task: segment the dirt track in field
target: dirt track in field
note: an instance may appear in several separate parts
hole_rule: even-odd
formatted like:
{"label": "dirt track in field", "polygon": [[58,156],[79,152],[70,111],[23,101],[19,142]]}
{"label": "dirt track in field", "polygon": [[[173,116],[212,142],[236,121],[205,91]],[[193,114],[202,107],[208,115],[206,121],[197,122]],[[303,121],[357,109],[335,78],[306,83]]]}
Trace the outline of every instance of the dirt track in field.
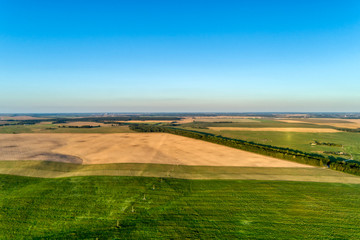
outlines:
{"label": "dirt track in field", "polygon": [[65,162],[88,164],[121,163],[146,163],[201,166],[228,166],[251,167],[279,167],[302,168],[310,166],[273,158],[215,144],[180,136],[162,133],[127,133],[105,134],[47,134],[0,134],[0,160],[41,160]]}
{"label": "dirt track in field", "polygon": [[218,131],[222,131],[226,130],[231,131],[266,131],[285,132],[298,132],[317,133],[332,133],[339,132],[338,130],[329,128],[269,128],[256,128],[236,127],[209,127],[209,129],[210,129]]}

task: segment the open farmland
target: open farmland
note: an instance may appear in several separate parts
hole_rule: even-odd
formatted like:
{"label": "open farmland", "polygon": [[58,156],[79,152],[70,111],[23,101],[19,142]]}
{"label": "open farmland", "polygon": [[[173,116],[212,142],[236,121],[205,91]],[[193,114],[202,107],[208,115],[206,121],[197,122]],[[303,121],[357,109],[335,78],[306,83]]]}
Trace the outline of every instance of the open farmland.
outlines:
{"label": "open farmland", "polygon": [[[249,141],[269,145],[282,147],[300,150],[306,152],[313,153],[336,152],[344,152],[350,154],[350,156],[343,156],[355,160],[360,161],[360,133],[340,132],[329,133],[323,132],[311,132],[310,127],[308,132],[273,131],[258,131],[254,130],[250,131],[233,130],[225,129],[215,131],[210,129],[199,129],[203,132],[213,133],[221,136]],[[339,146],[315,145],[310,144],[316,140],[317,141],[337,144]]]}
{"label": "open farmland", "polygon": [[248,152],[219,145],[202,141],[170,134],[158,133],[125,133],[121,134],[4,134],[0,135],[0,160],[41,160],[90,164],[119,163],[154,163],[161,164],[209,166],[230,166],[253,167],[309,167],[309,166],[293,162],[281,160],[274,158]]}
{"label": "open farmland", "polygon": [[[327,182],[360,183],[360,177],[330,170],[278,159],[220,145],[190,138],[164,133],[124,133],[120,134],[0,134],[0,173],[18,175],[38,177],[62,177],[96,175],[164,177],[169,177],[191,179],[248,179]],[[59,163],[50,163],[50,161]]]}
{"label": "open farmland", "polygon": [[[242,238],[247,239],[316,239],[320,238],[355,239],[360,238],[360,229],[354,222],[359,221],[360,177],[322,167],[314,167],[244,151],[208,142],[166,133],[135,133],[127,125],[107,124],[89,121],[77,121],[55,124],[45,121],[31,125],[1,126],[0,131],[7,134],[0,134],[0,238],[9,239],[53,238],[58,239],[126,239],[149,238],[167,239],[171,238],[184,239],[188,238],[207,239],[215,238],[226,239]],[[344,151],[352,153],[354,158],[358,158],[360,134],[337,131],[330,126],[310,123],[286,123],[267,118],[225,118],[203,118],[199,121],[185,123],[177,127],[272,145],[289,147],[310,152],[333,151]],[[140,121],[151,126],[169,126],[170,122]],[[336,146],[310,145],[313,141],[336,143]],[[69,128],[89,125],[100,126],[95,128]]]}
{"label": "open farmland", "polygon": [[[265,156],[195,139],[164,133],[134,133],[126,126],[104,126],[92,129],[58,128],[50,131],[81,131],[77,133],[47,133],[50,124],[38,124],[30,126],[18,126],[20,132],[29,127],[31,133],[9,134],[0,134],[0,211],[0,237],[6,239],[136,239],[140,238],[175,239],[237,239],[322,239],[326,238],[341,239],[356,239],[360,237],[359,218],[360,177],[324,168],[310,166]],[[282,134],[294,136],[301,134],[312,134],[317,137],[343,133],[344,142],[351,133],[275,132],[214,130],[209,128],[200,130],[241,137],[244,133],[248,138],[255,134]],[[105,129],[128,132],[107,134],[90,132]],[[233,124],[260,124],[257,122],[237,122]],[[266,119],[263,124],[272,125]]]}
{"label": "open farmland", "polygon": [[[256,120],[256,122],[233,122],[229,123],[223,122],[196,122],[183,124],[177,127],[189,130],[209,133],[235,139],[238,139],[262,144],[294,149],[310,153],[322,154],[326,156],[342,157],[348,159],[360,161],[360,134],[353,132],[345,132],[337,130],[333,124],[348,124],[348,129],[353,124],[360,121],[359,119],[289,119],[284,119],[265,118]],[[321,145],[311,145],[315,141],[326,143],[332,143],[336,145],[330,146],[325,144]]]}

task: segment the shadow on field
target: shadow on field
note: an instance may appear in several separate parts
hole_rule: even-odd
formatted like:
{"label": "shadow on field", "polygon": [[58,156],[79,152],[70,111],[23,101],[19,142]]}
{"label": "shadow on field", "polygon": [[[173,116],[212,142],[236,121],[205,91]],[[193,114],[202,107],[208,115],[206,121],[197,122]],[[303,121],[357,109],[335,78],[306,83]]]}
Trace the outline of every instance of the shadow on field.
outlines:
{"label": "shadow on field", "polygon": [[360,177],[333,170],[318,167],[308,168],[291,168],[269,167],[229,167],[207,166],[193,166],[181,165],[138,163],[93,164],[89,165],[59,162],[29,160],[27,161],[0,161],[0,174],[16,175],[33,177],[50,178],[54,178],[80,176],[131,176],[170,178],[189,179],[227,179],[250,180],[268,180],[293,181],[326,182],[353,183],[360,184]]}
{"label": "shadow on field", "polygon": [[51,161],[52,159],[56,159],[56,162],[68,163],[81,164],[83,163],[83,160],[80,158],[76,156],[64,154],[47,152],[42,152],[44,153],[37,153],[31,156],[30,155],[30,159],[34,159],[46,161]]}

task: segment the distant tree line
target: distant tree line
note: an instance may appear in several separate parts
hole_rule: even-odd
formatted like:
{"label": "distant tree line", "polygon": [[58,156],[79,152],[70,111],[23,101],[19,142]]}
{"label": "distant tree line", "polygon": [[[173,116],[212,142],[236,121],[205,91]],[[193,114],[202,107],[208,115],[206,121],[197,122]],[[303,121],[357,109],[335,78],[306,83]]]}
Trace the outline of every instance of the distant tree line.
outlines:
{"label": "distant tree line", "polygon": [[336,128],[337,130],[347,132],[360,133],[360,128],[355,129],[345,128]]}
{"label": "distant tree line", "polygon": [[69,118],[52,118],[42,119],[20,120],[6,120],[6,123],[4,123],[0,124],[0,126],[21,125],[32,125],[37,124],[43,122],[52,122],[52,124],[62,124],[72,122],[92,122],[112,124],[122,124],[117,121],[129,121],[133,120],[142,121],[150,120],[157,121],[177,121],[182,119],[182,117],[174,116],[118,116],[114,117],[91,117]]}
{"label": "distant tree line", "polygon": [[1,124],[0,125],[1,126],[5,126],[18,125],[14,123],[9,124],[11,123],[3,123]]}
{"label": "distant tree line", "polygon": [[33,125],[41,122],[45,120],[6,120],[6,122],[10,122],[11,123],[6,123],[0,124],[0,126],[6,126],[23,125]]}
{"label": "distant tree line", "polygon": [[308,153],[293,149],[261,144],[253,142],[242,140],[229,138],[218,135],[190,130],[171,127],[159,126],[154,126],[146,124],[130,124],[129,128],[134,131],[141,132],[160,132],[169,133],[202,140],[227,146],[260,154],[277,158],[317,166],[326,166],[332,169],[341,171],[353,174],[360,175],[360,165],[356,162],[347,162],[347,159],[339,157],[328,156],[328,157],[318,154],[312,153]]}
{"label": "distant tree line", "polygon": [[129,121],[133,120],[142,121],[148,120],[159,121],[175,121],[183,119],[181,117],[165,116],[119,116],[117,117],[92,117],[72,118],[62,118],[52,119],[52,123],[54,124],[58,124],[72,122],[89,122],[110,123],[118,123],[115,121]]}
{"label": "distant tree line", "polygon": [[58,126],[60,129],[60,127],[63,128],[98,128],[102,126],[99,125],[95,125],[97,126],[90,125],[76,126],[66,126],[62,125],[64,126]]}

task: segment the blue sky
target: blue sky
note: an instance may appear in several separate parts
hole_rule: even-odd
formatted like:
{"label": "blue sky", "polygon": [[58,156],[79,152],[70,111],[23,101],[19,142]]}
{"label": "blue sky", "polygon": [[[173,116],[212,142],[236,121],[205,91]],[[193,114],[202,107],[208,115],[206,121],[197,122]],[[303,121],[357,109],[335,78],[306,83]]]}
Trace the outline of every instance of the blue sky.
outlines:
{"label": "blue sky", "polygon": [[0,112],[160,112],[209,111],[224,112],[275,111],[360,111],[360,1],[261,1],[257,0],[239,1],[175,1],[32,1],[0,0]]}

